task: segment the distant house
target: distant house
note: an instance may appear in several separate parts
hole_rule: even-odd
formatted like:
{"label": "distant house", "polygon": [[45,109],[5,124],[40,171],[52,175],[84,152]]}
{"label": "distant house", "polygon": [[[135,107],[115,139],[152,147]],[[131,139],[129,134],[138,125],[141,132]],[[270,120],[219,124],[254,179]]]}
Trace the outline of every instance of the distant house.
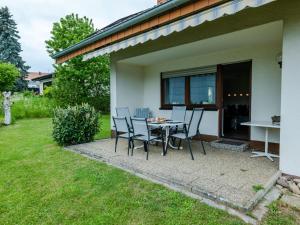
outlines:
{"label": "distant house", "polygon": [[[170,117],[173,106],[185,106],[190,110],[197,107],[204,108],[205,112],[200,130],[203,139],[242,139],[254,144],[262,144],[269,139],[276,148],[280,148],[280,169],[283,173],[300,176],[299,128],[300,124],[299,106],[296,100],[300,98],[299,77],[300,49],[300,0],[161,0],[157,5],[138,13],[122,19],[100,30],[78,43],[52,56],[59,64],[82,54],[84,61],[102,55],[109,54],[111,63],[110,87],[111,95],[111,114],[115,115],[115,107],[126,106],[132,111],[138,107],[148,107],[154,116]],[[272,115],[281,115],[280,129],[273,129],[269,136],[261,127],[256,127],[256,121],[265,121],[270,124]],[[244,121],[251,121],[253,126],[250,130],[242,125]]]}
{"label": "distant house", "polygon": [[32,72],[30,72],[27,77],[26,79],[28,82],[28,89],[31,90],[32,90],[40,94],[43,94],[44,88],[52,85],[53,77],[53,73]]}

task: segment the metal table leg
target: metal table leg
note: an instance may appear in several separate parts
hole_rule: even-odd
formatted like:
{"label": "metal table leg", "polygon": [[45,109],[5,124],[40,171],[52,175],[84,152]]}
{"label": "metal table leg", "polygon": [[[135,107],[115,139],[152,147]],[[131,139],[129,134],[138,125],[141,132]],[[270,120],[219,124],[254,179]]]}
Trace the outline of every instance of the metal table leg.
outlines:
{"label": "metal table leg", "polygon": [[265,148],[264,152],[259,152],[255,151],[251,152],[255,155],[250,156],[253,158],[260,157],[267,157],[269,160],[274,161],[273,158],[279,158],[279,156],[277,155],[271,154],[268,152],[269,144],[269,128],[266,128],[265,133]]}

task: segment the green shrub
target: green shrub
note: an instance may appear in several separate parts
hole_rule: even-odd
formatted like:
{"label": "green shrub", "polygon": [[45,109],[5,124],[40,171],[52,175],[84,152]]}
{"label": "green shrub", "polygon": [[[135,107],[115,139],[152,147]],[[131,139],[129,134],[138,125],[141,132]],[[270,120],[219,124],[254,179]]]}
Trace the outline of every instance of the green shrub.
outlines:
{"label": "green shrub", "polygon": [[71,145],[75,144],[86,143],[94,140],[94,137],[99,130],[99,126],[98,119],[99,116],[95,109],[87,104],[82,104],[84,105],[79,105],[71,107],[65,108],[59,108],[55,109],[54,113],[53,124],[53,137],[56,142],[61,145]]}
{"label": "green shrub", "polygon": [[45,88],[43,92],[43,96],[48,98],[52,98],[53,96],[53,87],[51,86],[49,86]]}
{"label": "green shrub", "polygon": [[33,91],[27,90],[23,92],[23,96],[26,97],[32,97],[36,95]]}

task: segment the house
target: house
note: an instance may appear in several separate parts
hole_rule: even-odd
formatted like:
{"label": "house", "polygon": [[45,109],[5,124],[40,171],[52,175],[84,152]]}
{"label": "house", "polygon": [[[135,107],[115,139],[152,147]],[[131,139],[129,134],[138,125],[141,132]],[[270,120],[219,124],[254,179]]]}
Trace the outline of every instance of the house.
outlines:
{"label": "house", "polygon": [[173,105],[186,105],[190,110],[194,107],[201,107],[206,109],[200,130],[203,138],[209,140],[223,138],[248,140],[254,146],[262,145],[265,139],[264,129],[257,127],[248,128],[240,125],[244,121],[271,121],[272,116],[281,115],[280,129],[270,129],[269,138],[272,147],[280,149],[280,169],[283,173],[300,176],[300,150],[298,141],[300,124],[300,115],[297,101],[300,97],[300,77],[298,67],[300,59],[300,1],[296,0],[171,0],[167,1],[159,1],[156,6],[122,19],[99,31],[77,44],[54,55],[57,63],[62,63],[78,55],[84,55],[84,60],[110,53],[111,63],[111,113],[114,114],[116,106],[129,106],[132,111],[137,107],[149,107],[155,116],[169,117]]}
{"label": "house", "polygon": [[29,72],[28,77],[27,75],[26,79],[28,82],[28,89],[31,90],[32,90],[40,94],[43,94],[44,88],[52,85],[53,77],[53,73],[32,72]]}

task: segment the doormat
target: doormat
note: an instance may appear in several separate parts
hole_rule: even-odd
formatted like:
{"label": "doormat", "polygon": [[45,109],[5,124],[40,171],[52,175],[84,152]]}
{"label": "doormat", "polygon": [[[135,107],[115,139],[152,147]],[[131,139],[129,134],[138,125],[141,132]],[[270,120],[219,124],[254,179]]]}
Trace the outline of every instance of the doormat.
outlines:
{"label": "doormat", "polygon": [[211,146],[217,149],[223,149],[228,150],[241,152],[245,151],[249,148],[249,144],[244,142],[239,141],[223,140],[217,140],[210,143]]}

